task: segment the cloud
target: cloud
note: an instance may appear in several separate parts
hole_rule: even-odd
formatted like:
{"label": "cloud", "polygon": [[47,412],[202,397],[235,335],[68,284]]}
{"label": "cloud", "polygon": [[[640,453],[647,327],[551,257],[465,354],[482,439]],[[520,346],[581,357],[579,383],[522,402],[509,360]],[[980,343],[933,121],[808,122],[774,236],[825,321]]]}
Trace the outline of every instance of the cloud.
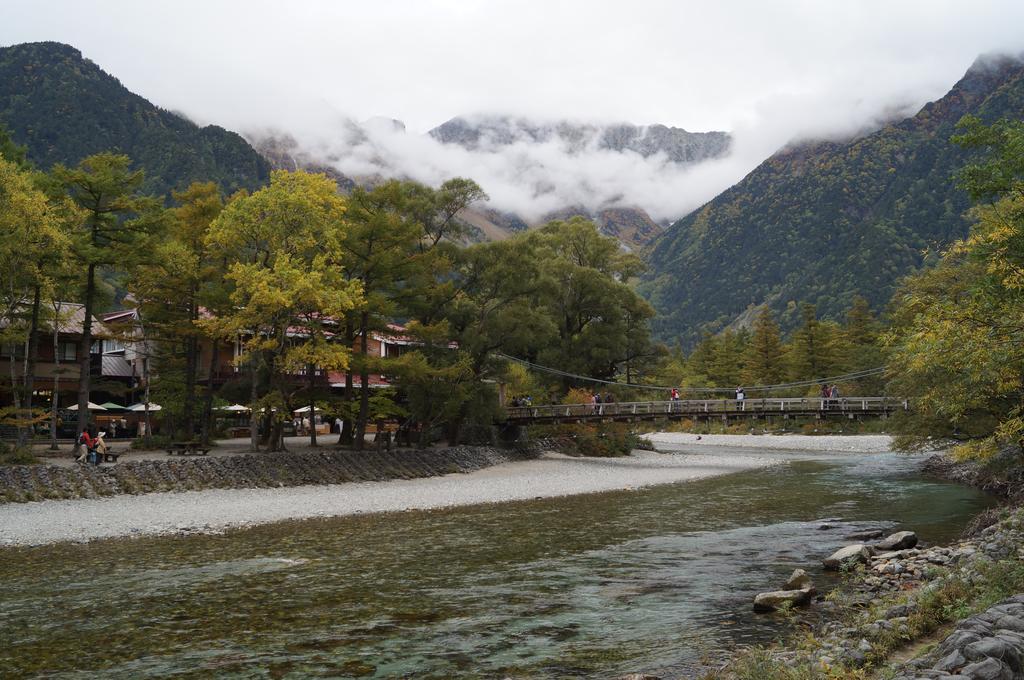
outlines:
{"label": "cloud", "polygon": [[[573,205],[595,210],[605,207],[644,207],[655,220],[669,220],[681,216],[734,181],[738,172],[736,158],[728,157],[692,165],[679,165],[660,152],[647,157],[633,151],[618,151],[600,147],[593,141],[583,146],[569,144],[557,137],[539,141],[521,136],[509,144],[485,138],[471,150],[455,144],[443,144],[429,135],[410,133],[388,120],[357,124],[347,120],[337,125],[335,134],[293,134],[301,150],[351,177],[400,175],[435,186],[455,175],[475,179],[489,195],[491,208],[513,212],[532,222],[552,211]],[[267,131],[249,133],[254,140],[266,135]]]}
{"label": "cloud", "polygon": [[[849,135],[899,111],[913,110],[945,93],[981,52],[1024,50],[1024,4],[1017,0],[977,0],[967,9],[957,0],[861,0],[847,3],[800,0],[637,0],[627,6],[613,0],[514,1],[510,0],[392,0],[376,3],[304,2],[179,0],[174,3],[142,3],[131,0],[6,0],[0,45],[43,39],[71,43],[130,88],[165,108],[183,111],[193,119],[241,131],[275,127],[337,155],[350,148],[352,153],[334,162],[366,168],[379,158],[426,182],[455,174],[474,176],[499,201],[540,209],[557,200],[607,200],[628,193],[663,217],[674,218],[743,176],[767,155],[794,138]],[[658,123],[697,131],[717,129],[733,132],[736,144],[729,158],[687,169],[625,154],[587,152],[574,159],[547,145],[476,153],[440,148],[422,136],[448,117],[473,112],[571,120]],[[404,120],[410,129],[404,136],[374,129],[363,142],[346,141],[345,121],[381,115]],[[533,193],[550,181],[557,195]]]}

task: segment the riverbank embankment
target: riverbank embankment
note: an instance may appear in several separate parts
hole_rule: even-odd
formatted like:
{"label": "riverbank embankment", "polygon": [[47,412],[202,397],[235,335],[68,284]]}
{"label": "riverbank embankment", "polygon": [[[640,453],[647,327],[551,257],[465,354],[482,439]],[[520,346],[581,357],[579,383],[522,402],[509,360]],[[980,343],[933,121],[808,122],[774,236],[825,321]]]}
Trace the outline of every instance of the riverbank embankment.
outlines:
{"label": "riverbank embankment", "polygon": [[435,477],[447,474],[469,472],[509,462],[536,458],[544,450],[537,446],[510,448],[460,446],[445,448],[358,452],[332,447],[254,454],[224,446],[224,455],[196,457],[170,457],[163,453],[145,452],[125,455],[119,464],[97,466],[69,463],[69,457],[53,464],[0,467],[0,504],[49,500],[94,499],[110,496],[223,489],[274,488]]}

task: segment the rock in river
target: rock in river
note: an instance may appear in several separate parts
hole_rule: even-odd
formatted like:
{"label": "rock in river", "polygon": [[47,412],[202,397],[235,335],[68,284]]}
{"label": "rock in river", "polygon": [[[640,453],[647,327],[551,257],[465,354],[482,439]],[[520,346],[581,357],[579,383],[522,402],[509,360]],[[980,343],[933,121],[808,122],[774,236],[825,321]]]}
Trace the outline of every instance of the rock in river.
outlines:
{"label": "rock in river", "polygon": [[858,543],[839,549],[831,555],[823,560],[825,569],[838,570],[845,564],[867,563],[870,557],[870,551],[864,544]]}
{"label": "rock in river", "polygon": [[806,589],[773,591],[759,594],[755,597],[753,607],[755,612],[766,612],[776,610],[785,603],[790,603],[794,605],[803,605],[810,602],[813,589],[805,588]]}
{"label": "rock in river", "polygon": [[810,577],[805,570],[796,568],[783,587],[783,590],[801,590],[807,588],[813,588]]}
{"label": "rock in river", "polygon": [[875,547],[881,551],[886,551],[899,550],[912,548],[917,544],[918,539],[915,533],[911,531],[902,531],[890,535],[877,543]]}

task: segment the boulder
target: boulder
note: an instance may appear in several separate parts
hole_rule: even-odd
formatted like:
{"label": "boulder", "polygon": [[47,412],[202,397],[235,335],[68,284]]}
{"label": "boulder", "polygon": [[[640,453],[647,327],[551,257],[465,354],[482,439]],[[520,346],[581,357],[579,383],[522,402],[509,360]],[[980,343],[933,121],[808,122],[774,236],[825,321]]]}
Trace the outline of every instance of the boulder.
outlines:
{"label": "boulder", "polygon": [[872,554],[864,544],[858,543],[840,549],[822,561],[826,569],[837,570],[841,568],[845,565],[850,565],[858,563],[867,563]]}
{"label": "boulder", "polygon": [[958,676],[972,680],[1013,680],[1018,677],[1006,663],[994,658],[989,657],[979,662],[968,665],[960,669]]}
{"label": "boulder", "polygon": [[915,546],[919,539],[913,531],[901,531],[890,535],[877,543],[875,547],[880,551],[890,551],[907,549]]}
{"label": "boulder", "polygon": [[813,586],[810,577],[804,569],[796,569],[783,586],[783,590],[798,590],[809,589],[813,590]]}
{"label": "boulder", "polygon": [[810,602],[812,594],[811,589],[807,589],[772,591],[759,594],[755,597],[753,607],[755,612],[767,612],[775,610],[779,608],[786,603],[790,603],[793,605],[804,605]]}

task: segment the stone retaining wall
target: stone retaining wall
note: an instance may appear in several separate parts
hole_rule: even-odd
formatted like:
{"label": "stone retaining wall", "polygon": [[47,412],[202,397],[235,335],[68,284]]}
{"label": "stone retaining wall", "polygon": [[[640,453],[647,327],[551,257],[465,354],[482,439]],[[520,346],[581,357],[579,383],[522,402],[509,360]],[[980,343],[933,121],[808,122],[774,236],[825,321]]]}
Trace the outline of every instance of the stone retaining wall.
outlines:
{"label": "stone retaining wall", "polygon": [[109,495],[209,489],[261,488],[418,478],[468,472],[507,462],[535,458],[542,449],[539,445],[510,449],[469,446],[425,450],[405,449],[389,452],[364,451],[357,452],[327,448],[317,451],[247,454],[238,456],[158,460],[138,460],[105,467],[82,465],[71,467],[40,465],[0,467],[0,503],[58,499],[91,498]]}

